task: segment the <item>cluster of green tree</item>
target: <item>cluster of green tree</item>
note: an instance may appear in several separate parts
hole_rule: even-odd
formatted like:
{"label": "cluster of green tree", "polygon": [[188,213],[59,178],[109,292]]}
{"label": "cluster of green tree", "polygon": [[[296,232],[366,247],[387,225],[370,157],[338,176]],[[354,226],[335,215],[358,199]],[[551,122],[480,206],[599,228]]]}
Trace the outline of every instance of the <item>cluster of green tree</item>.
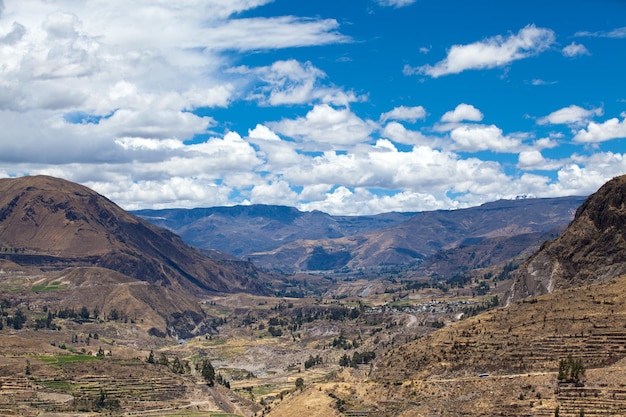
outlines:
{"label": "cluster of green tree", "polygon": [[52,312],[53,318],[69,319],[80,320],[86,321],[92,318],[97,319],[99,316],[99,311],[96,307],[91,313],[86,306],[82,306],[78,311],[73,307],[67,307],[58,310],[53,313]]}
{"label": "cluster of green tree", "polygon": [[579,385],[583,382],[585,374],[585,368],[583,364],[581,359],[576,359],[569,355],[568,357],[559,361],[559,370],[557,378],[560,382],[573,383]]}
{"label": "cluster of green tree", "polygon": [[213,318],[211,322],[211,327],[215,329],[220,326],[224,325],[227,323],[227,319],[225,318]]}
{"label": "cluster of green tree", "polygon": [[482,312],[498,307],[500,303],[500,298],[496,295],[491,297],[480,304],[464,307],[461,310],[465,317],[469,317],[474,316]]}
{"label": "cluster of green tree", "polygon": [[169,367],[172,372],[179,374],[190,373],[191,369],[188,361],[181,361],[179,357],[175,356],[173,360],[170,360],[166,354],[162,352],[160,355],[158,360],[154,357],[154,352],[151,350],[146,360],[147,363],[156,364]]}
{"label": "cluster of green tree", "polygon": [[467,274],[459,274],[457,273],[449,279],[447,281],[450,286],[450,287],[463,288],[472,281],[472,276],[471,276]]}
{"label": "cluster of green tree", "polygon": [[200,363],[196,364],[196,370],[199,371],[202,377],[209,386],[213,386],[215,382],[216,376],[215,370],[211,362],[207,359],[203,359]]}
{"label": "cluster of green tree", "polygon": [[275,337],[279,337],[283,335],[282,329],[278,328],[280,327],[269,326],[268,328],[268,332],[271,336]]}
{"label": "cluster of green tree", "polygon": [[375,352],[371,351],[360,353],[356,350],[351,357],[349,355],[345,354],[341,357],[339,361],[339,365],[343,367],[350,367],[357,368],[361,364],[368,364],[374,360],[376,356]]}
{"label": "cluster of green tree", "polygon": [[90,412],[95,411],[100,412],[107,409],[110,413],[120,409],[120,403],[118,399],[112,398],[101,388],[98,396],[94,398],[85,397],[81,398],[74,398],[73,405],[75,410],[81,412]]}
{"label": "cluster of green tree", "polygon": [[4,329],[4,323],[6,323],[6,326],[13,329],[18,330],[22,329],[27,322],[27,318],[25,314],[22,310],[18,308],[14,311],[11,316],[7,311],[2,310],[2,317],[0,317],[0,330]]}
{"label": "cluster of green tree", "polygon": [[[301,308],[294,309],[292,313],[288,316],[277,316],[269,318],[267,323],[268,327],[268,332],[271,336],[276,337],[283,335],[285,330],[287,330],[292,333],[297,332],[303,324],[312,322],[317,320],[336,321],[354,320],[360,317],[363,306],[357,308],[338,305],[332,305],[328,306],[319,306],[305,309]],[[242,325],[251,325],[259,320],[255,317],[248,315],[242,321]],[[259,323],[258,330],[265,330],[265,323]],[[272,309],[280,309],[282,308],[278,306]]]}
{"label": "cluster of green tree", "polygon": [[501,272],[495,279],[497,281],[507,280],[507,279],[511,278],[511,273],[517,269],[518,269],[519,265],[512,262],[508,263],[508,265],[507,263]]}
{"label": "cluster of green tree", "polygon": [[221,373],[218,373],[216,377],[216,382],[221,385],[229,389],[231,388],[230,383],[228,380],[223,377]]}
{"label": "cluster of green tree", "polygon": [[422,289],[433,288],[437,284],[433,281],[426,281],[406,280],[401,280],[400,282],[403,287],[402,289],[405,290],[414,290],[412,291],[418,290],[418,291]]}
{"label": "cluster of green tree", "polygon": [[5,253],[13,253],[11,254],[23,253],[25,252],[25,248],[23,247],[4,247],[4,246],[0,248],[0,252]]}
{"label": "cluster of green tree", "polygon": [[36,317],[34,323],[35,329],[41,329],[46,328],[54,330],[60,329],[61,328],[53,323],[54,316],[52,312],[48,311],[48,313],[46,317]]}
{"label": "cluster of green tree", "polygon": [[359,347],[359,343],[356,339],[351,341],[346,338],[343,332],[341,332],[338,338],[333,339],[332,346],[333,348],[344,349],[344,350],[355,349]]}
{"label": "cluster of green tree", "polygon": [[310,357],[304,362],[305,369],[308,369],[316,365],[322,364],[324,362],[323,361],[320,355],[316,355],[314,358],[311,354]]}

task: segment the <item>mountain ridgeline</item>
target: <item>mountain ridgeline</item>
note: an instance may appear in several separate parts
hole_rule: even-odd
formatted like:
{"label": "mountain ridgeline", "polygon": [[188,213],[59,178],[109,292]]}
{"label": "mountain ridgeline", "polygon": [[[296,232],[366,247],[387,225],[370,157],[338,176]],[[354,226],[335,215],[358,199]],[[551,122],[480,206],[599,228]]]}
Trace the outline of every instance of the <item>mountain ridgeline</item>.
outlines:
{"label": "mountain ridgeline", "polygon": [[502,200],[466,209],[433,211],[416,213],[388,213],[370,216],[333,216],[319,212],[301,212],[291,207],[257,205],[195,209],[143,210],[133,213],[178,234],[188,243],[203,248],[218,249],[252,261],[258,266],[288,272],[319,270],[357,270],[361,268],[377,268],[392,265],[422,265],[422,271],[427,274],[451,275],[461,268],[486,266],[522,255],[527,256],[545,240],[560,233],[571,220],[585,197],[565,197],[545,199]]}

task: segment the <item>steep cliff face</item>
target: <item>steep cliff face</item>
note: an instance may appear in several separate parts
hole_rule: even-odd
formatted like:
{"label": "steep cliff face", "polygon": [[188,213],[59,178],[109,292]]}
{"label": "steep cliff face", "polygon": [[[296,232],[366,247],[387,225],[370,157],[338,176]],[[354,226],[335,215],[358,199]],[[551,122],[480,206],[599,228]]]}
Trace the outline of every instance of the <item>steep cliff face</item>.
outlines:
{"label": "steep cliff face", "polygon": [[511,289],[505,298],[507,303],[557,290],[603,281],[626,273],[626,174],[610,180],[584,202],[577,211],[574,219],[563,233],[555,240],[545,243],[538,252],[529,258],[519,269]]}

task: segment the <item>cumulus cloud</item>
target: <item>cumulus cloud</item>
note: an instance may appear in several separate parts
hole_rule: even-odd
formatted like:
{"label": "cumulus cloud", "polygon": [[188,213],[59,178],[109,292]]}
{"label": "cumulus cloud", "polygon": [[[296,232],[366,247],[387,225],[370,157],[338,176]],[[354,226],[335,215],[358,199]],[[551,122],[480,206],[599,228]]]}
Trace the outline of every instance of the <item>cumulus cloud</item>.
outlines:
{"label": "cumulus cloud", "polygon": [[418,131],[410,130],[398,122],[391,122],[386,124],[382,132],[383,136],[397,143],[412,145],[415,145],[431,143],[432,145],[436,145],[437,141],[436,139],[426,137],[425,135]]}
{"label": "cumulus cloud", "polygon": [[445,59],[433,65],[425,65],[417,68],[405,67],[404,74],[423,74],[435,78],[446,75],[454,74],[473,69],[488,69],[505,66],[514,61],[526,58],[540,53],[551,47],[555,40],[555,34],[551,29],[539,28],[534,25],[528,25],[517,33],[505,37],[498,35],[485,40],[465,45],[455,45],[450,48]]}
{"label": "cumulus cloud", "polygon": [[570,106],[563,108],[551,113],[548,115],[537,120],[537,123],[541,125],[550,124],[558,124],[577,125],[584,124],[590,120],[593,116],[600,116],[604,113],[602,108],[586,109],[576,105],[570,105]]}
{"label": "cumulus cloud", "polygon": [[573,57],[581,55],[590,55],[590,53],[584,45],[573,42],[568,45],[562,49],[562,54],[567,57]]}
{"label": "cumulus cloud", "polygon": [[426,115],[426,109],[422,106],[417,106],[411,107],[401,106],[395,108],[388,112],[383,113],[380,118],[381,122],[385,122],[389,120],[393,120],[406,121],[413,123],[421,119],[425,119]]}
{"label": "cumulus cloud", "polygon": [[[565,142],[572,146],[624,137],[624,121],[618,118],[592,124],[591,119],[602,114],[602,109],[571,106],[541,117],[534,129],[552,130],[554,125],[566,125],[568,134],[549,132],[507,135],[497,126],[480,124],[485,116],[473,105],[462,103],[429,126],[425,107],[411,102],[412,92],[394,98],[405,105],[381,107],[380,103],[369,103],[368,93],[333,84],[324,63],[339,60],[316,49],[310,61],[301,59],[299,48],[352,42],[336,20],[302,16],[248,17],[273,0],[225,0],[151,2],[46,0],[0,2],[0,177],[41,174],[53,175],[86,184],[127,209],[189,207],[260,203],[293,205],[305,210],[317,209],[336,214],[367,214],[388,211],[412,211],[462,207],[522,194],[553,196],[594,191],[606,179],[626,171],[623,153],[596,153],[598,146],[579,146],[583,153],[552,161],[541,152]],[[443,62],[406,71],[436,77],[467,70],[500,67],[541,52],[555,44],[553,31],[530,25],[515,34],[492,37],[479,42],[451,47]],[[380,0],[380,6],[401,8],[410,5],[414,0]],[[499,162],[494,153],[519,153],[517,164]],[[574,42],[561,51],[574,57],[585,50]],[[559,170],[558,179],[535,174],[541,170]],[[341,51],[343,65],[355,65],[348,53]],[[223,119],[244,107],[236,122]],[[585,36],[621,36],[618,30]],[[264,106],[256,112],[247,110],[256,105]],[[287,47],[284,55],[275,51]],[[360,111],[371,105],[369,113]]]}
{"label": "cumulus cloud", "polygon": [[354,145],[368,140],[371,133],[375,130],[376,126],[373,122],[361,119],[347,108],[336,109],[326,104],[317,105],[303,117],[295,119],[285,119],[279,122],[270,123],[269,127],[280,134],[297,140],[301,142],[312,142],[325,145],[328,149],[348,145]]}
{"label": "cumulus cloud", "polygon": [[[575,142],[588,143],[597,143],[622,138],[626,138],[626,118],[621,121],[617,118],[612,118],[602,123],[590,122],[586,129],[582,129],[577,132],[573,139]],[[624,118],[626,115],[622,114]]]}
{"label": "cumulus cloud", "polygon": [[391,212],[392,211],[406,211],[408,206],[413,211],[423,211],[444,209],[456,206],[455,202],[444,195],[435,195],[427,193],[411,192],[403,192],[393,195],[379,195],[363,188],[350,189],[346,187],[338,187],[331,192],[327,192],[324,196],[324,198],[317,201],[302,204],[300,208],[307,211],[318,210],[332,214],[357,215],[364,213]]}
{"label": "cumulus cloud", "polygon": [[531,149],[519,152],[517,167],[523,170],[545,170],[543,171],[553,170],[561,168],[564,164],[564,162],[560,161],[546,159],[541,153],[541,151],[536,149]]}
{"label": "cumulus cloud", "polygon": [[484,117],[482,113],[472,105],[461,103],[454,110],[446,112],[441,118],[441,122],[450,123],[455,123],[463,121],[472,121],[477,122],[482,121],[483,117]]}
{"label": "cumulus cloud", "polygon": [[468,152],[477,152],[487,150],[498,152],[512,153],[517,151],[521,144],[519,139],[514,138],[503,135],[502,130],[496,126],[492,125],[463,125],[453,129],[450,133],[450,137],[453,139],[455,149]]}

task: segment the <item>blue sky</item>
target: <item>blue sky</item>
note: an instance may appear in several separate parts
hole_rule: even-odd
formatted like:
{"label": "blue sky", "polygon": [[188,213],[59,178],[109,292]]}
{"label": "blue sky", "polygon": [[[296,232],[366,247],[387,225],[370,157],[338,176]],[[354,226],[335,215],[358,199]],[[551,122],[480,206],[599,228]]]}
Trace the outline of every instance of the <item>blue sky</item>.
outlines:
{"label": "blue sky", "polygon": [[467,207],[503,198],[589,195],[612,177],[626,173],[626,2],[616,0],[495,2],[491,1],[425,0],[300,1],[296,0],[136,0],[0,0],[0,177],[46,174],[85,184],[127,209],[216,206],[255,203],[293,205],[300,209],[352,215],[396,211],[416,211]]}

